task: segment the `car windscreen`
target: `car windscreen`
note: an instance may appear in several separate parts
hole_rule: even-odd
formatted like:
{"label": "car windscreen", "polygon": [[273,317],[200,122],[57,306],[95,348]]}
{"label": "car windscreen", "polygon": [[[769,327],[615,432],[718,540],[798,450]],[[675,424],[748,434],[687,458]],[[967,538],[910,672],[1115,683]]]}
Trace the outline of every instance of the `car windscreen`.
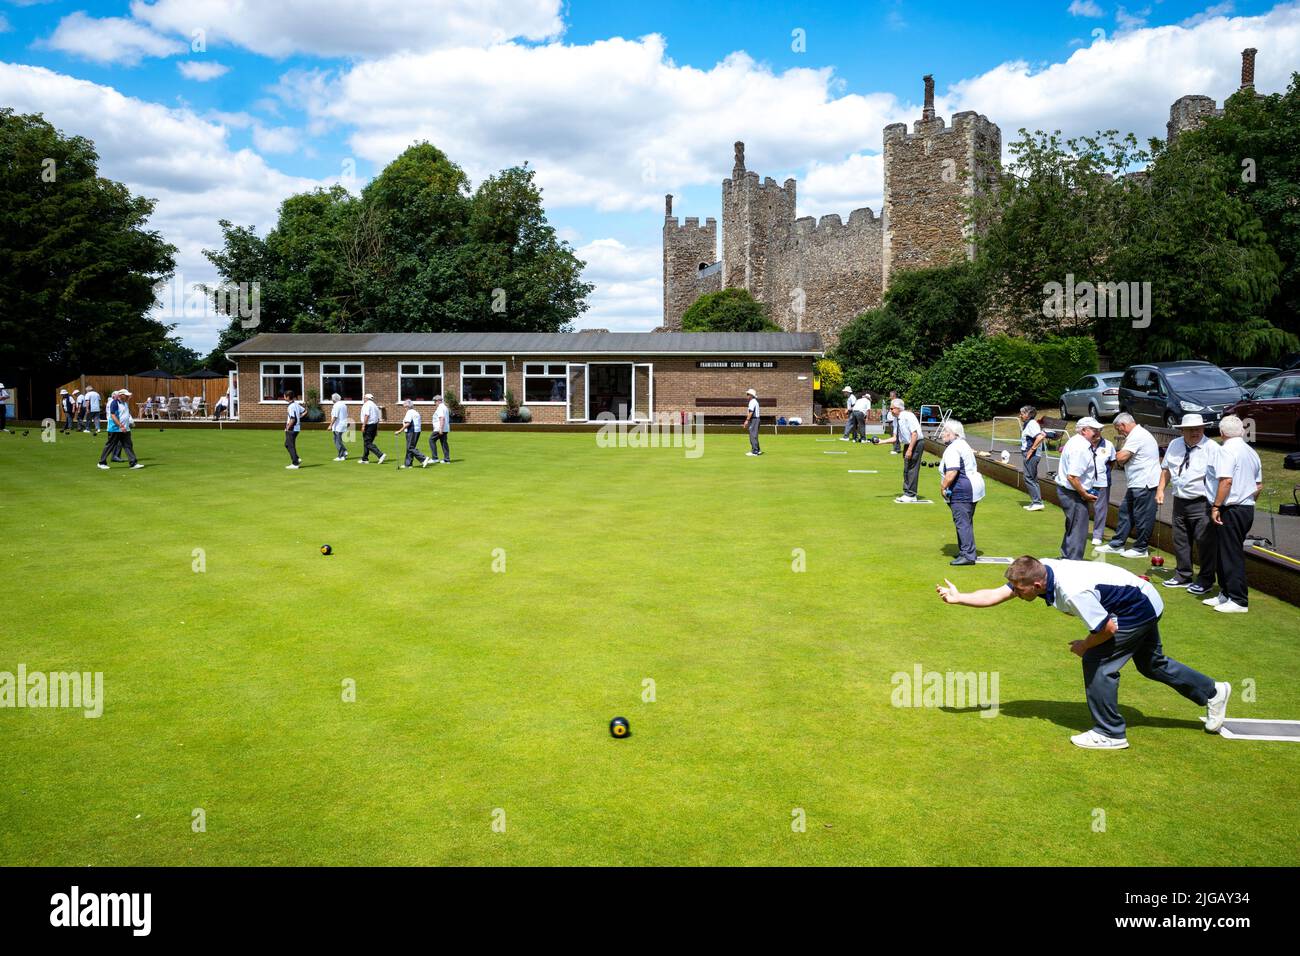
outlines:
{"label": "car windscreen", "polygon": [[1237,383],[1225,372],[1221,368],[1200,366],[1185,368],[1165,369],[1164,373],[1174,391],[1187,391],[1238,388]]}
{"label": "car windscreen", "polygon": [[1104,374],[1099,376],[1105,386],[1114,386],[1119,384],[1123,378],[1123,373],[1116,373],[1112,374]]}

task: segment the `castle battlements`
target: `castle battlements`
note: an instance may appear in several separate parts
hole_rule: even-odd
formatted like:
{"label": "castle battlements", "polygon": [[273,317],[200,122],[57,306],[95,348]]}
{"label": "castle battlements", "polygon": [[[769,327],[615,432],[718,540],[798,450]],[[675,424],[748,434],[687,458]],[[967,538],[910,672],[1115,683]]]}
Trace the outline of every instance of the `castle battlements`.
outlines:
{"label": "castle battlements", "polygon": [[686,217],[683,223],[679,225],[677,217],[673,216],[665,216],[664,231],[674,230],[680,232],[696,231],[703,232],[716,232],[717,222],[714,217],[707,217],[703,226],[700,225],[698,217]]}
{"label": "castle battlements", "polygon": [[[1197,127],[1209,116],[1222,116],[1223,110],[1212,97],[1202,94],[1183,95],[1171,105],[1166,131],[1168,142],[1172,142],[1180,133]],[[1241,55],[1241,80],[1238,92],[1248,90],[1254,92],[1255,64],[1257,52],[1256,48],[1246,48]]]}
{"label": "castle battlements", "polygon": [[794,224],[794,237],[802,239],[820,238],[833,233],[864,233],[880,227],[880,220],[870,208],[864,207],[852,211],[847,222],[843,221],[839,214],[825,214],[820,219],[810,216],[798,218]]}

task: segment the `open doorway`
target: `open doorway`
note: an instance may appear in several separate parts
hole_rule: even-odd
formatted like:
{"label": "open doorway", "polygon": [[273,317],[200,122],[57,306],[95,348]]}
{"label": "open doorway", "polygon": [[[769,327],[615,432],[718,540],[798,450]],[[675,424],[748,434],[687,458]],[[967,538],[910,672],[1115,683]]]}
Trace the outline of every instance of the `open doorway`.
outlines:
{"label": "open doorway", "polygon": [[588,368],[588,417],[594,419],[606,413],[618,420],[631,420],[633,416],[633,363],[591,363]]}

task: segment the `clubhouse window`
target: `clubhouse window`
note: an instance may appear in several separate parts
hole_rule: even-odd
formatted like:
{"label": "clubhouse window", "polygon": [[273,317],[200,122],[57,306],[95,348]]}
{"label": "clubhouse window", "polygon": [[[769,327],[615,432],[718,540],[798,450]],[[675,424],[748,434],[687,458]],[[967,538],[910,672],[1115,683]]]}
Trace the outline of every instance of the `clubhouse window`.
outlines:
{"label": "clubhouse window", "polygon": [[506,386],[505,363],[462,363],[461,368],[462,402],[493,403],[500,403],[504,401]]}
{"label": "clubhouse window", "polygon": [[303,378],[303,363],[280,363],[261,363],[261,402],[282,402],[285,391],[292,391],[299,399],[304,395]]}
{"label": "clubhouse window", "polygon": [[565,363],[524,363],[524,404],[564,404],[567,400],[567,369]]}
{"label": "clubhouse window", "polygon": [[442,394],[443,384],[443,368],[441,362],[425,363],[404,362],[399,364],[399,402],[409,399],[415,402],[432,402],[435,395]]}
{"label": "clubhouse window", "polygon": [[321,363],[321,400],[325,403],[332,403],[332,394],[338,393],[342,401],[357,402],[362,400],[365,392],[364,383],[364,363]]}

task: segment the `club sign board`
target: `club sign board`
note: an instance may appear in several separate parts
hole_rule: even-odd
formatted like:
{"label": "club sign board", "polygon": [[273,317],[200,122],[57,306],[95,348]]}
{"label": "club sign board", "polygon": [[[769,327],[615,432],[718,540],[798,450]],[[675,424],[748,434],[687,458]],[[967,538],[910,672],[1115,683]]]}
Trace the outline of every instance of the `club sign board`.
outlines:
{"label": "club sign board", "polygon": [[773,369],[777,368],[777,361],[753,360],[701,360],[696,363],[697,369]]}

